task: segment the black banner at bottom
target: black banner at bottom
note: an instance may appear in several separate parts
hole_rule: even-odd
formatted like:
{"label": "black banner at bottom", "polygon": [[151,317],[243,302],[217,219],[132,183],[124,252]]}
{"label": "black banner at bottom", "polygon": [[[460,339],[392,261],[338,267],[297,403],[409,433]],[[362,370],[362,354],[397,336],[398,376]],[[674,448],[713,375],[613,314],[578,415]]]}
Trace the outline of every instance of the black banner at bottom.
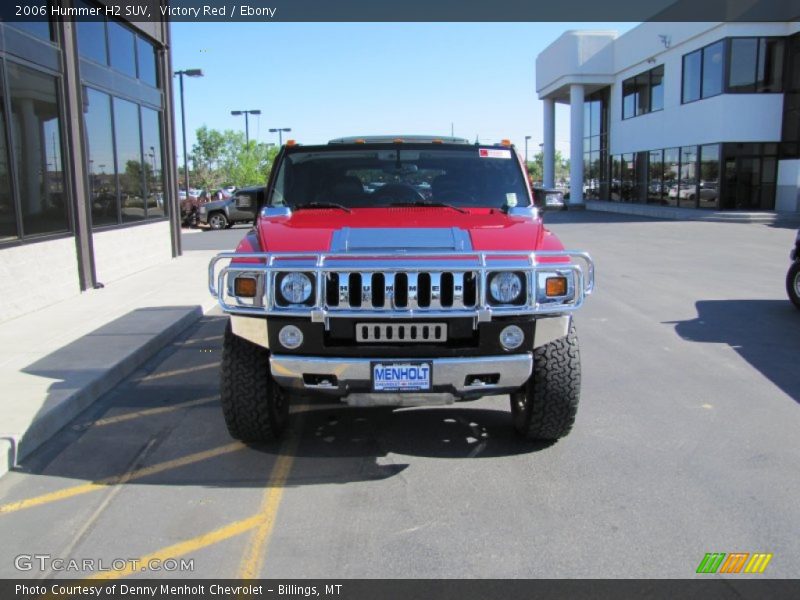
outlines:
{"label": "black banner at bottom", "polygon": [[130,580],[105,582],[73,580],[0,580],[0,599],[63,600],[68,599],[124,600],[138,599],[169,600],[246,599],[303,600],[309,598],[323,598],[327,600],[410,600],[425,599],[460,600],[496,599],[509,600],[613,599],[644,598],[659,600],[774,599],[800,599],[800,580],[714,578],[683,580],[547,580],[537,579],[521,580],[472,579],[278,580]]}

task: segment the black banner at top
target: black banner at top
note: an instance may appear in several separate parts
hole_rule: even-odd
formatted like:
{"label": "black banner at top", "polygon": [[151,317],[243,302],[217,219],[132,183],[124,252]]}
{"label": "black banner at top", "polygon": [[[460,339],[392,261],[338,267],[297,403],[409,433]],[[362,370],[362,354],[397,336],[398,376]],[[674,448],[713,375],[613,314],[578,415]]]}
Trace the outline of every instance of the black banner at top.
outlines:
{"label": "black banner at top", "polygon": [[797,20],[800,16],[800,3],[794,0],[372,0],[173,0],[166,2],[155,0],[109,0],[98,5],[67,0],[4,0],[0,12],[3,21],[30,21],[44,18],[78,20],[90,20],[108,16],[133,21],[213,22],[217,21],[266,22],[486,22],[629,21],[703,22],[708,21],[768,22]]}

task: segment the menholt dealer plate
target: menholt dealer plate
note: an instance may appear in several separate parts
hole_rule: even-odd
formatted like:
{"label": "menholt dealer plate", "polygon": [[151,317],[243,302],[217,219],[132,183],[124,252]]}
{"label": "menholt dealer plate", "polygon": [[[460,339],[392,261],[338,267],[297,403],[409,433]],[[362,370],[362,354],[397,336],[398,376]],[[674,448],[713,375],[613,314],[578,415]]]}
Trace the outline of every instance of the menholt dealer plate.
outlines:
{"label": "menholt dealer plate", "polygon": [[372,386],[374,392],[396,392],[427,391],[431,390],[432,368],[432,363],[424,361],[404,361],[400,362],[371,362]]}

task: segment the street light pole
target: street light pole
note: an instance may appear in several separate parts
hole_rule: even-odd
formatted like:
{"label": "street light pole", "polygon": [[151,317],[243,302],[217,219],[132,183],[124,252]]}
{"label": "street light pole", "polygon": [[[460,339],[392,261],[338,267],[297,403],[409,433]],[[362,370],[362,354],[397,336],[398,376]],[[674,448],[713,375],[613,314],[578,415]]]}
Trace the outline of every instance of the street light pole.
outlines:
{"label": "street light pole", "polygon": [[231,111],[231,115],[236,116],[244,115],[245,119],[246,139],[246,144],[249,145],[249,123],[248,116],[251,114],[256,115],[260,115],[261,113],[260,109],[253,109],[251,110],[235,110]]}
{"label": "street light pole", "polygon": [[184,171],[184,178],[186,195],[187,199],[189,195],[189,184],[188,163],[186,137],[186,129],[184,103],[184,88],[183,79],[184,75],[191,77],[199,77],[203,76],[202,70],[198,69],[177,70],[174,75],[179,77],[179,81],[181,108],[182,136]]}
{"label": "street light pole", "polygon": [[528,166],[528,142],[531,138],[533,136],[527,135],[525,137],[525,163],[526,169]]}
{"label": "street light pole", "polygon": [[270,127],[269,132],[273,133],[277,132],[279,136],[279,146],[282,146],[282,132],[291,132],[291,128],[271,128]]}

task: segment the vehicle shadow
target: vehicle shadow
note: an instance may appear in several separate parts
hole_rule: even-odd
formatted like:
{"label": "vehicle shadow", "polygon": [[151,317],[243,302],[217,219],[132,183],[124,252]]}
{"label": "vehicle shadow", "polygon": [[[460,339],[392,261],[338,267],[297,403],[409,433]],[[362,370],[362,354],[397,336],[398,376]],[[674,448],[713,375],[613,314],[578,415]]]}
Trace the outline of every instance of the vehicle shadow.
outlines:
{"label": "vehicle shadow", "polygon": [[291,455],[294,462],[285,486],[297,486],[326,483],[336,484],[392,478],[415,462],[411,457],[477,460],[535,453],[551,445],[532,443],[519,438],[513,430],[507,395],[449,406],[401,409],[349,407],[332,400],[298,400],[292,407],[289,429],[283,439],[269,444],[247,445],[234,441],[227,432],[219,400],[219,366],[222,335],[226,318],[204,317],[141,368],[83,412],[13,470],[19,473],[71,480],[77,484],[96,482],[111,485],[123,482],[162,486],[200,486],[214,488],[263,487],[280,456]]}
{"label": "vehicle shadow", "polygon": [[674,323],[676,332],[685,340],[703,343],[726,343],[771,381],[796,401],[800,403],[800,378],[798,374],[797,358],[800,353],[800,312],[787,300],[703,300],[696,303],[698,318]]}

